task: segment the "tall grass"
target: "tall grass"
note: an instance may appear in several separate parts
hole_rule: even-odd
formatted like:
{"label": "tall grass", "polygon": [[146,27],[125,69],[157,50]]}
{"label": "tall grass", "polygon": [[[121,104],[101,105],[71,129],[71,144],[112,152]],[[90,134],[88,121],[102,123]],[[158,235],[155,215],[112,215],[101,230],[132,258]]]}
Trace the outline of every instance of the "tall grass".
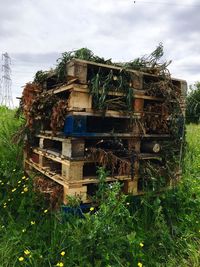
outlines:
{"label": "tall grass", "polygon": [[[190,124],[187,128],[187,145],[183,169],[183,179],[177,187],[157,195],[150,194],[143,197],[128,197],[119,194],[120,188],[118,183],[110,187],[106,185],[101,186],[98,195],[100,202],[98,209],[88,209],[86,213],[79,216],[64,212],[63,209],[51,212],[42,197],[33,192],[31,178],[23,176],[21,155],[22,147],[11,142],[13,134],[22,122],[14,118],[12,111],[1,107],[0,112],[0,157],[1,161],[0,180],[0,266],[33,266],[37,267],[50,266],[87,267],[94,266],[101,267],[170,266],[189,266],[196,267],[200,266],[200,220],[199,216],[200,212],[200,126]],[[101,168],[99,175],[104,178],[107,174]]]}

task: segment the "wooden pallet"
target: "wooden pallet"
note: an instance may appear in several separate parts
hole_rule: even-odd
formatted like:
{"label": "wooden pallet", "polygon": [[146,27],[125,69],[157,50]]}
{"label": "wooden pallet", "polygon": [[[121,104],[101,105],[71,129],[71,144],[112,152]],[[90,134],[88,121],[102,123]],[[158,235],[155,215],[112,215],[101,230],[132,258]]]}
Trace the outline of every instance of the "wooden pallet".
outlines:
{"label": "wooden pallet", "polygon": [[[62,98],[66,99],[68,107],[68,110],[72,111],[76,111],[99,112],[94,110],[94,103],[93,98],[87,85],[82,85],[75,83],[70,83],[72,84],[62,85],[62,86],[48,91],[49,94],[57,94],[62,96]],[[142,112],[143,111],[144,101],[149,101],[164,102],[164,98],[146,95],[144,90],[140,90],[132,89],[133,91],[133,111],[132,113]],[[121,101],[124,101],[124,105],[126,105],[125,100],[125,95],[123,92],[115,91],[109,91],[108,94],[109,99],[118,100],[120,97]],[[130,114],[122,109],[121,111],[122,115],[130,115]],[[113,110],[107,110],[107,113],[112,113]]]}
{"label": "wooden pallet", "polygon": [[151,154],[155,152],[154,146],[156,145],[161,147],[164,140],[165,141],[171,141],[170,135],[146,135],[140,136],[132,134],[115,134],[114,136],[109,134],[103,136],[81,138],[73,137],[66,137],[61,133],[57,133],[57,136],[53,136],[51,131],[45,131],[40,134],[36,135],[32,146],[41,150],[42,151],[49,153],[56,157],[60,157],[62,159],[69,159],[76,160],[85,159],[88,155],[88,151],[92,148],[96,147],[97,148],[107,149],[107,144],[111,141],[115,147],[115,142],[113,143],[113,139],[114,137],[117,143],[118,139],[123,145],[123,147],[129,151],[134,151],[141,154],[145,155]]}
{"label": "wooden pallet", "polygon": [[[85,203],[89,203],[92,201],[91,197],[95,192],[94,188],[96,189],[99,182],[100,181],[96,178],[89,178],[81,180],[71,181],[65,181],[62,176],[61,176],[50,170],[48,168],[42,167],[38,164],[32,161],[26,159],[25,164],[25,169],[27,173],[32,174],[36,172],[38,172],[41,176],[41,173],[45,177],[54,181],[62,186],[63,186],[63,203],[67,205],[67,196],[77,197],[80,198],[81,202]],[[124,193],[128,194],[137,195],[141,193],[138,190],[137,185],[137,181],[133,181],[130,177],[126,176],[120,176],[116,177],[107,177],[105,182],[109,183],[118,181],[123,184],[123,189]]]}
{"label": "wooden pallet", "polygon": [[[66,67],[67,73],[69,77],[74,79],[74,78],[78,79],[80,83],[85,84],[87,84],[90,71],[97,74],[99,71],[99,69],[103,69],[105,73],[106,71],[109,73],[111,69],[115,75],[119,74],[123,69],[123,67],[112,65],[103,64],[89,61],[77,59],[73,59],[69,62],[68,62]],[[131,84],[130,84],[133,88],[137,89],[142,90],[143,86],[143,84],[153,80],[156,81],[163,80],[163,77],[158,75],[143,72],[130,69],[126,69],[126,71],[132,75]],[[172,78],[172,83],[177,86],[180,86],[181,83],[185,83],[185,81],[184,80]]]}

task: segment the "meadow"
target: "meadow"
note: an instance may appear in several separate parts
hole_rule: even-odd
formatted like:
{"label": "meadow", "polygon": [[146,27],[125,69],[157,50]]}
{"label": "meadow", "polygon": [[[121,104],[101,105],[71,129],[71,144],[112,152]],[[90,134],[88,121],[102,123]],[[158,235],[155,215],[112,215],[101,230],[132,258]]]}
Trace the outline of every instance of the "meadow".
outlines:
{"label": "meadow", "polygon": [[39,267],[53,266],[82,267],[143,267],[158,267],[162,266],[173,267],[177,266],[184,267],[200,267],[200,261],[200,136],[200,125],[186,125],[186,136],[187,144],[185,150],[183,164],[183,177],[178,186],[159,194],[148,193],[147,195],[138,197],[130,197],[119,194],[121,186],[117,183],[110,187],[103,183],[107,172],[103,169],[99,169],[100,186],[97,193],[99,200],[99,208],[91,207],[83,214],[76,206],[69,213],[62,207],[58,210],[50,210],[49,206],[42,196],[33,191],[32,178],[27,176],[23,173],[23,162],[22,158],[23,144],[13,142],[13,136],[23,123],[23,118],[15,118],[15,111],[0,106],[0,234],[0,267],[30,266]]}

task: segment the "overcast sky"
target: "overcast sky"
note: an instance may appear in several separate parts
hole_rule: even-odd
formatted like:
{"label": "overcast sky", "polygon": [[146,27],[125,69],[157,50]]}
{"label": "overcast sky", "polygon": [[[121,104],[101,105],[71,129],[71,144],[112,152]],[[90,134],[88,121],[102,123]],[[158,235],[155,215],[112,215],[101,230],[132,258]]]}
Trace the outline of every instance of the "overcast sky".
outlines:
{"label": "overcast sky", "polygon": [[51,67],[55,66],[57,58],[65,51],[86,47],[92,50],[95,54],[107,58],[111,58],[115,61],[129,61],[135,58],[152,52],[161,41],[164,46],[165,58],[173,61],[169,68],[174,77],[185,79],[191,84],[200,79],[200,5],[200,1],[194,0],[137,0],[70,0],[0,0],[0,53],[8,52],[12,60],[12,90],[15,101],[15,105],[17,105],[16,97],[21,95],[23,85],[27,82],[32,80],[34,75],[37,70],[47,70]]}

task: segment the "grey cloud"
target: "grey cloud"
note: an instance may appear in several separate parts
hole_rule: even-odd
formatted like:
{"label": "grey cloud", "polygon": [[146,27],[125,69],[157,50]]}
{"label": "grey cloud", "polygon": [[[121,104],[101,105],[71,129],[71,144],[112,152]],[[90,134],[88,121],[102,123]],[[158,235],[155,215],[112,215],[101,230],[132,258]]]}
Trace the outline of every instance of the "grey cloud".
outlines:
{"label": "grey cloud", "polygon": [[11,56],[15,62],[22,64],[37,64],[39,67],[39,64],[45,65],[47,64],[51,65],[56,64],[56,60],[61,56],[61,53],[56,52],[53,52],[49,53],[12,53]]}

